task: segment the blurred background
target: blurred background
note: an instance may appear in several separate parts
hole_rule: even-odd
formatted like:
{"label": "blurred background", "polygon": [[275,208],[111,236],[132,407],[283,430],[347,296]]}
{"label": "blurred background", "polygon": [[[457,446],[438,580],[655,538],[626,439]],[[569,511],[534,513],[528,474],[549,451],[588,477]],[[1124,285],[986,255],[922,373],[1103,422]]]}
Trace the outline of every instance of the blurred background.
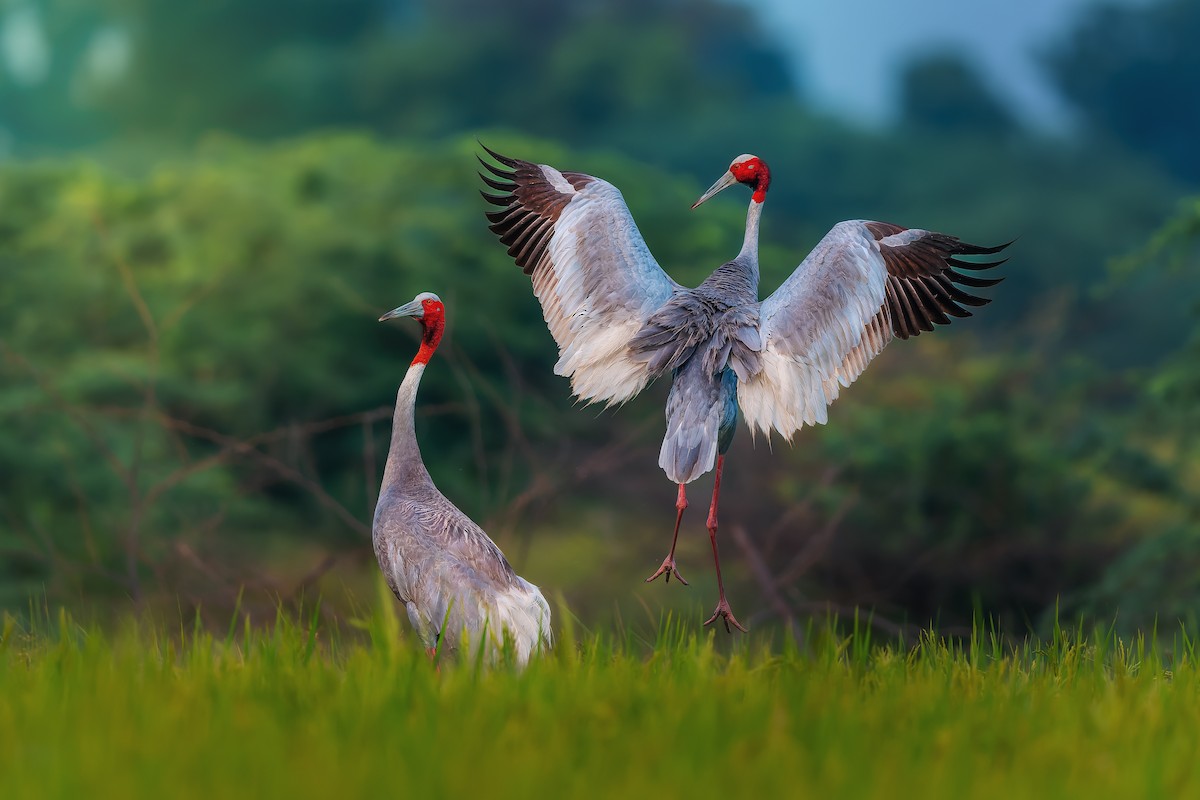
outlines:
{"label": "blurred background", "polygon": [[665,385],[614,411],[574,407],[529,283],[486,229],[474,157],[481,142],[511,155],[602,176],[620,187],[659,262],[690,286],[738,250],[747,199],[733,192],[693,213],[688,206],[743,151],[763,156],[774,175],[763,224],[763,295],[773,291],[833,223],[851,217],[943,230],[983,245],[1017,239],[992,304],[952,327],[890,346],[831,410],[829,426],[803,430],[791,446],[737,434],[722,495],[722,542],[737,616],[760,630],[861,607],[885,633],[931,624],[952,632],[980,615],[1016,634],[1045,629],[1056,613],[1130,627],[1193,621],[1200,602],[1197,406],[1200,388],[1197,246],[1200,224],[1200,5],[1193,0],[918,2],[789,3],[784,0],[618,0],[614,2],[451,0],[0,0],[0,607],[62,604],[106,617],[134,608],[199,609],[220,625],[238,603],[254,612],[321,597],[323,614],[344,615],[377,591],[368,527],[387,446],[393,397],[418,341],[415,324],[376,324],[378,314],[430,289],[448,303],[449,333],[421,388],[418,433],[434,481],[493,535],[522,574],[564,600],[586,626],[652,627],[664,608],[703,620],[716,596],[701,506],[712,476],[693,485],[679,563],[691,586],[642,585],[669,545],[675,489],[656,467]]}

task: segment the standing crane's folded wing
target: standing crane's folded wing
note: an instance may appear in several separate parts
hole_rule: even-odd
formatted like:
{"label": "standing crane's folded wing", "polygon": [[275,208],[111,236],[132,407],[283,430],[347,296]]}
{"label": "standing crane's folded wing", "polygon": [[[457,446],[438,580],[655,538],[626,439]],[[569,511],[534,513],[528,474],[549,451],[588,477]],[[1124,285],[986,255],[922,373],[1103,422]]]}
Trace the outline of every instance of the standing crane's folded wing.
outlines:
{"label": "standing crane's folded wing", "polygon": [[618,191],[613,185],[591,176],[509,158],[484,148],[503,168],[480,160],[492,176],[480,174],[484,181],[500,194],[483,193],[484,198],[502,209],[488,214],[490,226],[525,273],[531,275],[533,288],[560,353],[554,373],[570,377],[574,394],[587,401],[624,402],[639,392],[650,378],[647,363],[630,358],[628,343],[649,316],[680,287],[656,264]]}
{"label": "standing crane's folded wing", "polygon": [[895,335],[905,339],[971,313],[961,306],[981,306],[991,301],[965,292],[958,286],[987,287],[1000,281],[965,275],[955,269],[987,269],[1003,262],[966,262],[957,256],[993,254],[1007,246],[986,248],[964,243],[949,235],[862,220],[838,223],[821,241],[779,289],[761,303],[762,369],[738,385],[739,406],[750,428],[769,434],[772,428],[789,438],[803,426],[827,422],[826,407],[838,397],[840,387],[848,387]]}

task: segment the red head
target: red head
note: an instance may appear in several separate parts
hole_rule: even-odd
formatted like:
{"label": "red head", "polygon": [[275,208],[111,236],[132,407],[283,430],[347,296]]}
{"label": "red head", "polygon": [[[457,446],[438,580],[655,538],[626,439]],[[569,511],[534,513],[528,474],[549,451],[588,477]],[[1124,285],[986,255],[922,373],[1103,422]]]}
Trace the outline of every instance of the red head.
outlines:
{"label": "red head", "polygon": [[424,292],[417,295],[411,302],[390,311],[380,317],[381,321],[403,316],[413,317],[421,323],[423,329],[421,345],[411,364],[427,364],[437,347],[443,335],[445,323],[445,312],[444,305],[438,296],[430,292]]}
{"label": "red head", "polygon": [[770,172],[766,164],[755,155],[743,154],[733,160],[727,172],[704,193],[691,208],[695,208],[719,192],[735,183],[740,183],[750,186],[753,190],[752,201],[763,203],[770,183]]}

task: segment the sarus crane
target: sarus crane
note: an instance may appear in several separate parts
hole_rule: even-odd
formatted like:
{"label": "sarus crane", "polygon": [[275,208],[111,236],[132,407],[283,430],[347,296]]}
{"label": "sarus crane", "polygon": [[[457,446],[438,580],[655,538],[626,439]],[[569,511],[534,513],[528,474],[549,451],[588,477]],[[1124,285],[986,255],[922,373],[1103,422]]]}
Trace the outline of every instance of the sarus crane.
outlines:
{"label": "sarus crane", "polygon": [[827,422],[827,408],[893,337],[908,338],[971,313],[965,308],[990,302],[959,287],[987,287],[999,281],[966,274],[961,270],[989,269],[1003,261],[964,261],[962,257],[995,254],[1008,245],[980,247],[941,233],[864,220],[838,222],[773,294],[759,302],[758,225],[771,180],[769,167],[757,156],[742,154],[696,202],[693,209],[731,185],[742,184],[752,189],[742,249],[695,288],[681,286],[663,271],[649,250],[616,186],[598,178],[504,156],[484,147],[495,163],[479,158],[486,169],[484,199],[500,209],[488,212],[489,226],[530,279],[560,354],[554,373],[570,378],[573,394],[585,402],[625,403],[658,376],[672,374],[659,465],[678,487],[675,528],[670,551],[648,582],[662,575],[684,583],[673,558],[681,519],[687,505],[684,485],[715,468],[716,474],[707,522],[720,597],[707,625],[718,619],[745,631],[730,609],[721,578],[717,540],[717,510],[723,464],[740,413],[753,431],[778,432],[788,440],[804,426]]}
{"label": "sarus crane", "polygon": [[405,606],[411,622],[431,656],[446,650],[455,651],[464,640],[472,647],[483,646],[493,659],[509,643],[517,661],[523,666],[534,653],[551,645],[550,609],[539,588],[517,575],[499,548],[486,533],[438,490],[425,467],[415,435],[414,413],[417,390],[426,367],[442,338],[445,322],[445,306],[435,293],[423,292],[412,301],[380,316],[380,321],[401,317],[414,317],[422,326],[421,344],[397,393],[391,441],[371,531],[376,557],[390,589]]}

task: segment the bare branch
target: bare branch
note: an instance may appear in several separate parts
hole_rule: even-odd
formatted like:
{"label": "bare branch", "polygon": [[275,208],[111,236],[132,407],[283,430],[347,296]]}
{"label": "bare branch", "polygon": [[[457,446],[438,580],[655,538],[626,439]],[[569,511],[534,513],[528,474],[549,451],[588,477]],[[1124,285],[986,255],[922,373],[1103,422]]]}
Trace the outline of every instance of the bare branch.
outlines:
{"label": "bare branch", "polygon": [[47,378],[23,356],[10,348],[4,339],[0,339],[0,350],[4,355],[7,362],[14,363],[30,374],[43,392],[51,399],[53,406],[63,413],[74,422],[89,440],[123,483],[128,483],[128,470],[112,449],[91,423],[86,414],[76,405],[67,400]]}
{"label": "bare branch", "polygon": [[295,483],[308,491],[324,506],[332,511],[351,529],[366,537],[371,535],[370,526],[356,517],[338,501],[326,492],[320,484],[274,457],[262,452],[255,447],[245,442],[182,420],[160,415],[159,418],[164,425],[175,428],[183,432],[230,448],[235,452],[251,457],[266,466],[282,477]]}
{"label": "bare branch", "polygon": [[364,442],[363,449],[364,484],[367,509],[368,515],[373,515],[377,500],[376,494],[380,479],[378,474],[376,464],[377,460],[372,421],[364,420],[361,424],[362,433]]}
{"label": "bare branch", "polygon": [[744,526],[739,524],[731,527],[731,537],[741,551],[756,581],[772,609],[784,622],[792,636],[800,643],[801,638],[794,614],[777,589],[777,584],[760,552],[750,539]]}
{"label": "bare branch", "polygon": [[791,583],[806,573],[824,558],[835,535],[850,506],[849,499],[843,499],[838,508],[818,533],[808,537],[793,559],[775,579],[773,583],[776,587]]}

